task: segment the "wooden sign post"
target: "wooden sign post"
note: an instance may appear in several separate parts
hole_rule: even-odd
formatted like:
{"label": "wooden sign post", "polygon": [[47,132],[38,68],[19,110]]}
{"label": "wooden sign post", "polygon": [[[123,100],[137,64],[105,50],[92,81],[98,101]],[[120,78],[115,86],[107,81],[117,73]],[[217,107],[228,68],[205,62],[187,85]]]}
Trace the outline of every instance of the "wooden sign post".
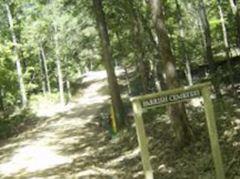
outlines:
{"label": "wooden sign post", "polygon": [[148,94],[150,95],[139,96],[131,98],[135,118],[136,128],[138,138],[138,142],[140,147],[141,152],[141,156],[145,177],[147,179],[153,179],[153,171],[150,162],[148,147],[148,142],[144,126],[142,114],[144,109],[149,109],[168,105],[190,100],[190,99],[202,96],[204,100],[204,104],[206,119],[209,135],[212,153],[216,174],[216,179],[225,179],[224,169],[222,159],[218,138],[217,130],[216,125],[213,105],[212,101],[210,97],[211,93],[209,89],[212,83],[204,83],[196,85],[190,87],[184,88],[175,89],[158,93]]}

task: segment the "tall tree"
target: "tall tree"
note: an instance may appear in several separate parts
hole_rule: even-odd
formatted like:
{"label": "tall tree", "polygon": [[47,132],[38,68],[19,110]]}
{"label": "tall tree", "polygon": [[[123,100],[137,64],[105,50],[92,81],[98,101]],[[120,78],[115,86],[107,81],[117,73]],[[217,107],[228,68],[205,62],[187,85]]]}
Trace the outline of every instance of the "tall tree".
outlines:
{"label": "tall tree", "polygon": [[54,36],[55,50],[55,54],[57,70],[58,81],[58,85],[59,91],[60,101],[62,105],[65,103],[64,92],[63,77],[62,73],[61,60],[59,49],[59,45],[58,32],[58,27],[56,23],[57,22],[53,22],[54,32]]}
{"label": "tall tree", "polygon": [[4,104],[3,97],[4,99],[3,91],[0,87],[0,111],[4,111],[5,107],[4,109]]}
{"label": "tall tree", "polygon": [[108,82],[114,113],[117,120],[118,126],[122,126],[124,123],[124,108],[122,100],[120,94],[120,92],[113,66],[113,62],[111,49],[110,42],[107,25],[105,19],[105,15],[103,10],[102,1],[103,0],[92,0],[93,4],[93,7],[97,24],[97,26],[101,43],[102,49],[102,58],[107,74]]}
{"label": "tall tree", "polygon": [[148,90],[149,74],[148,66],[149,66],[146,60],[144,60],[145,56],[145,51],[143,43],[144,35],[144,30],[142,21],[140,17],[140,15],[137,9],[136,10],[136,5],[135,5],[133,0],[128,0],[129,10],[131,15],[131,19],[133,24],[134,41],[137,59],[138,68],[140,75],[144,94],[145,92],[146,94]]}
{"label": "tall tree", "polygon": [[204,35],[205,55],[206,59],[208,63],[211,77],[211,80],[213,84],[216,95],[220,98],[221,94],[219,86],[219,81],[217,73],[217,68],[216,68],[213,56],[212,47],[212,40],[210,27],[206,12],[206,8],[205,5],[204,0],[199,0],[199,13],[202,27]]}
{"label": "tall tree", "polygon": [[229,0],[232,10],[235,20],[237,33],[237,38],[236,43],[238,48],[240,48],[240,12],[239,1],[237,0]]}
{"label": "tall tree", "polygon": [[23,78],[22,69],[19,56],[19,49],[17,42],[17,38],[14,30],[14,26],[12,14],[10,9],[9,4],[6,3],[5,6],[7,13],[8,21],[9,25],[9,29],[11,33],[13,45],[13,52],[15,56],[16,65],[18,77],[18,79],[20,90],[22,105],[22,106],[26,106],[27,104],[27,99],[25,87]]}
{"label": "tall tree", "polygon": [[43,47],[41,43],[40,45],[40,54],[42,61],[42,65],[43,69],[44,77],[46,88],[48,93],[51,93],[51,87],[49,78],[49,74],[47,62],[46,55]]}
{"label": "tall tree", "polygon": [[42,84],[41,87],[42,85],[42,91],[45,96],[46,94],[46,90],[47,92],[46,87],[46,83],[43,70],[43,62],[40,51],[39,53],[39,59],[40,73],[40,77],[41,75],[40,79]]}
{"label": "tall tree", "polygon": [[[152,13],[152,18],[155,30],[158,37],[160,54],[163,61],[164,68],[164,72],[166,77],[166,84],[168,89],[173,89],[179,87],[178,77],[177,76],[175,62],[175,58],[171,50],[170,40],[168,34],[167,28],[166,28],[164,15],[163,10],[163,1],[161,0],[150,0],[151,11]],[[175,131],[176,138],[179,144],[185,145],[185,144],[189,143],[192,137],[192,133],[187,117],[185,108],[183,104],[179,103],[180,104],[171,105],[168,109],[169,114],[172,121],[174,131]]]}
{"label": "tall tree", "polygon": [[179,29],[179,45],[180,51],[183,57],[183,61],[185,65],[185,70],[184,70],[186,78],[187,78],[188,83],[190,86],[193,85],[193,81],[192,78],[190,62],[188,52],[187,54],[186,46],[184,40],[185,36],[184,27],[182,16],[182,13],[180,5],[178,1],[179,0],[175,0],[176,5],[177,9],[177,18]]}
{"label": "tall tree", "polygon": [[230,49],[229,44],[227,31],[225,23],[224,15],[220,0],[217,0],[217,4],[219,12],[220,19],[222,28],[223,38],[225,49],[227,64],[228,70],[229,82],[230,80],[232,90],[234,90],[233,92],[235,93],[234,86],[234,78],[233,76],[234,74],[230,59]]}

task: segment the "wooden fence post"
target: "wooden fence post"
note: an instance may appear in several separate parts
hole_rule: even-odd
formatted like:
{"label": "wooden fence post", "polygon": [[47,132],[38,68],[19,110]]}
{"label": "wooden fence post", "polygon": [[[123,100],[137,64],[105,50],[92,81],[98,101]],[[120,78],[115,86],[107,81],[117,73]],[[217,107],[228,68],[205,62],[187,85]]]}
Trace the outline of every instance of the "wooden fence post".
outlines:
{"label": "wooden fence post", "polygon": [[218,140],[218,136],[217,131],[215,118],[213,105],[210,95],[211,97],[211,93],[209,89],[209,86],[205,86],[202,90],[202,94],[204,101],[204,106],[206,117],[208,129],[210,140],[211,147],[213,159],[214,164],[216,173],[216,179],[225,179],[224,169],[222,159],[220,148]]}
{"label": "wooden fence post", "polygon": [[140,103],[137,99],[136,101],[133,101],[133,108],[135,119],[136,129],[137,133],[138,141],[140,148],[142,162],[145,176],[146,179],[153,179],[153,173],[152,168],[150,162],[148,147],[148,142],[145,131],[143,122],[142,113],[142,108]]}

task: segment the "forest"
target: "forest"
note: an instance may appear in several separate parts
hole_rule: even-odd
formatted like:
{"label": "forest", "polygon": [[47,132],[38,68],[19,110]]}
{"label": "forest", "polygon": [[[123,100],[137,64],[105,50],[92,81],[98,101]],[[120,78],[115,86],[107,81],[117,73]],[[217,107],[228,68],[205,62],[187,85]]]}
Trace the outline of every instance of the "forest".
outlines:
{"label": "forest", "polygon": [[135,178],[162,179],[236,179],[240,178],[240,2],[233,0],[122,0],[115,1],[104,0],[0,0],[0,178],[77,178],[130,179]]}

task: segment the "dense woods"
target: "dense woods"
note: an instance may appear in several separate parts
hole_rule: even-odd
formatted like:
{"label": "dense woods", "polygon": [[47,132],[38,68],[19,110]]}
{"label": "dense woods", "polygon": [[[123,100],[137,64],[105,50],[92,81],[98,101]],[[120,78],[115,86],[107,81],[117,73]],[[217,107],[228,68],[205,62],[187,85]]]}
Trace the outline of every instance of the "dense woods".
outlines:
{"label": "dense woods", "polygon": [[[132,1],[112,2],[103,2],[103,5],[93,7],[91,3],[87,1],[80,4],[66,1],[34,2],[29,1],[3,2],[1,16],[1,67],[1,91],[3,106],[7,107],[20,102],[25,105],[31,94],[59,91],[61,101],[64,102],[63,91],[67,89],[66,85],[72,76],[89,70],[100,69],[104,63],[108,72],[116,64],[127,69],[136,65],[140,83],[137,92],[134,88],[130,91],[136,91],[133,95],[146,93],[166,88],[171,88],[180,85],[185,85],[199,82],[199,77],[202,72],[201,68],[205,63],[209,65],[209,72],[215,86],[215,92],[219,93],[219,83],[223,77],[227,85],[231,82],[236,84],[238,70],[235,62],[231,62],[238,57],[239,32],[238,27],[238,9],[236,1],[215,1],[205,2],[200,0],[196,2],[167,2],[163,4],[159,1],[139,2]],[[222,66],[216,64],[221,61],[227,61],[226,76],[217,75],[217,71],[221,70]],[[100,30],[100,38],[102,42],[103,52],[100,47],[94,14],[96,15]],[[12,74],[10,82],[6,78],[7,73],[11,73],[14,68],[16,79]],[[15,88],[8,90],[9,83],[14,83]],[[176,73],[170,69],[175,69],[180,76],[172,77]],[[113,72],[109,72],[109,78],[115,78]],[[104,56],[103,63],[100,59],[101,52]],[[116,82],[111,81],[110,85],[117,86]],[[112,65],[108,64],[108,60],[113,61]],[[117,93],[118,89],[112,89]],[[16,67],[12,68],[14,62]]]}
{"label": "dense woods", "polygon": [[[210,81],[212,85],[212,96],[208,97],[214,100],[216,116],[226,115],[228,111],[239,109],[240,89],[240,6],[238,0],[193,0],[189,1],[185,0],[166,1],[162,0],[123,0],[119,1],[97,0],[83,0],[79,1],[63,0],[42,0],[38,1],[30,0],[0,0],[0,116],[0,134],[1,138],[8,138],[7,132],[10,128],[5,126],[17,111],[22,111],[24,119],[36,99],[40,104],[42,99],[54,100],[63,107],[70,103],[77,90],[76,84],[83,85],[81,80],[87,72],[105,70],[107,75],[108,88],[104,90],[110,95],[110,108],[107,112],[111,118],[106,120],[116,120],[116,127],[120,131],[130,128],[132,113],[130,98],[134,96],[149,94],[182,87],[192,86],[199,83]],[[185,102],[170,105],[164,109],[171,122],[173,141],[179,150],[192,145],[196,142],[196,127],[190,114],[198,115]],[[153,110],[149,116],[155,116],[157,112]],[[230,123],[230,119],[226,119],[226,126]],[[236,129],[236,136],[239,136],[239,130]],[[236,114],[229,112],[228,117]],[[122,70],[121,76],[117,73]],[[220,123],[216,117],[217,125]]]}

